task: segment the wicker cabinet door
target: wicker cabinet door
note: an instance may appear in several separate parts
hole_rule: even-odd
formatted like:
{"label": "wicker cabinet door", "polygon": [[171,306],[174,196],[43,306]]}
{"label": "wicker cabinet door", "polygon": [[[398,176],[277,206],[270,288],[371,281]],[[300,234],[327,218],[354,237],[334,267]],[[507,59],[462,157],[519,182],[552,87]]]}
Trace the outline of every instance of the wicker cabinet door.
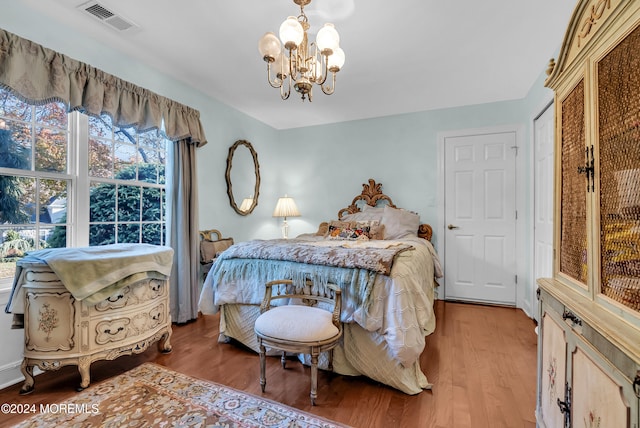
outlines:
{"label": "wicker cabinet door", "polygon": [[585,288],[587,281],[587,189],[588,181],[585,177],[587,173],[584,169],[586,152],[585,133],[585,106],[584,83],[582,79],[561,103],[561,122],[560,155],[561,168],[560,185],[560,215],[559,272],[567,276],[571,281],[577,282]]}
{"label": "wicker cabinet door", "polygon": [[600,275],[599,292],[636,312],[640,311],[640,26],[628,35],[611,51],[597,63],[598,91],[598,136],[599,152],[597,168],[599,175],[600,213]]}

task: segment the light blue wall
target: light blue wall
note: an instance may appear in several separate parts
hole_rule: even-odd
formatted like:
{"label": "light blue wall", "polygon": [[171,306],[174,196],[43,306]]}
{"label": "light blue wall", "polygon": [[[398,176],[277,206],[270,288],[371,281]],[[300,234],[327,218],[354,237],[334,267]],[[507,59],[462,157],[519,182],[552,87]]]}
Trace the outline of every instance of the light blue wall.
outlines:
{"label": "light blue wall", "polygon": [[[529,94],[521,100],[430,111],[320,126],[278,131],[235,110],[157,71],[144,66],[134,58],[124,57],[95,40],[89,39],[67,28],[51,29],[46,17],[16,2],[11,2],[11,6],[3,7],[0,16],[0,27],[199,110],[209,144],[197,150],[200,229],[216,228],[239,241],[255,238],[280,237],[280,221],[271,216],[278,197],[286,193],[294,197],[302,213],[301,217],[290,219],[290,236],[315,231],[320,222],[335,218],[338,210],[349,204],[370,177],[382,183],[384,192],[391,196],[397,205],[418,212],[423,222],[436,224],[438,213],[436,190],[438,185],[437,140],[440,132],[506,125],[520,125],[524,131],[524,145],[518,165],[519,197],[525,200],[526,211],[521,228],[521,241],[530,240],[531,220],[531,122],[551,98],[550,91],[543,88],[543,73],[534,84]],[[258,154],[262,183],[258,205],[252,215],[240,216],[229,206],[224,175],[228,148],[238,139],[250,140]],[[524,260],[530,260],[530,247],[520,241],[519,252]],[[523,289],[529,294],[534,284],[528,279]],[[525,263],[524,273],[530,272],[529,263]],[[436,229],[436,243],[440,237]]]}
{"label": "light blue wall", "polygon": [[282,170],[280,180],[283,190],[294,196],[304,216],[290,221],[291,233],[300,233],[316,226],[321,221],[335,218],[339,209],[345,207],[362,189],[361,184],[372,178],[383,184],[383,191],[392,198],[396,205],[419,213],[423,222],[435,224],[437,217],[437,140],[439,132],[502,125],[523,123],[522,101],[515,101],[439,110],[281,131],[281,161],[288,166]]}
{"label": "light blue wall", "polygon": [[[226,191],[225,172],[228,149],[237,139],[244,139],[253,143],[259,155],[260,162],[264,164],[265,185],[262,191],[267,199],[274,199],[275,193],[269,193],[270,177],[277,173],[277,155],[269,156],[278,139],[278,133],[272,128],[197,91],[192,88],[138,62],[135,58],[125,57],[95,40],[86,37],[68,28],[53,28],[44,15],[18,2],[10,2],[10,6],[3,5],[0,14],[0,28],[8,31],[79,60],[145,88],[199,110],[208,144],[197,150],[197,164],[200,207],[199,213],[201,228],[218,228],[227,236],[236,236],[240,239],[246,239],[257,234],[256,228],[260,227],[251,217],[238,216],[230,206]],[[261,202],[259,208],[264,207]]]}

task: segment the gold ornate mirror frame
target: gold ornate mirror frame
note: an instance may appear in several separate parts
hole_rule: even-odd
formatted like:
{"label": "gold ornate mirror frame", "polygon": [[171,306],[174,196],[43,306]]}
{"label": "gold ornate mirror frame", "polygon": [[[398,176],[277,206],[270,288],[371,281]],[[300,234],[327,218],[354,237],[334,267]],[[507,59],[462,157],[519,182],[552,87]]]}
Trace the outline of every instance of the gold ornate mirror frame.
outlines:
{"label": "gold ornate mirror frame", "polygon": [[[225,175],[227,187],[227,192],[231,206],[237,213],[244,216],[250,214],[258,204],[260,181],[259,164],[257,154],[250,142],[243,140],[237,140],[229,149],[229,153],[227,159],[227,165]],[[241,146],[245,146],[249,151],[253,160],[255,179],[255,184],[253,196],[250,206],[244,210],[240,209],[235,200],[233,193],[231,174],[233,157],[236,150]]]}

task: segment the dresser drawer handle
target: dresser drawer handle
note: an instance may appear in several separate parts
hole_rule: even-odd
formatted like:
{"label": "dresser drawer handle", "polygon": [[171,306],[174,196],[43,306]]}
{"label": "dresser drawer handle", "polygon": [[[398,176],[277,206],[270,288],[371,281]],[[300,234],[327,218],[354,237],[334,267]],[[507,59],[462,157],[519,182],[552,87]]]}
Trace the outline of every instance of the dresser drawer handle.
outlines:
{"label": "dresser drawer handle", "polygon": [[111,329],[106,329],[105,328],[104,333],[112,335],[116,335],[125,329],[123,328],[125,327],[120,326],[122,327],[118,327],[118,329],[114,332],[111,331]]}
{"label": "dresser drawer handle", "polygon": [[115,298],[112,296],[106,299],[108,300],[108,301],[112,303],[116,302],[121,299],[124,298],[124,294],[118,294]]}
{"label": "dresser drawer handle", "polygon": [[582,323],[581,319],[577,317],[574,313],[565,309],[562,316],[563,320],[565,320],[570,319],[574,325],[582,325]]}

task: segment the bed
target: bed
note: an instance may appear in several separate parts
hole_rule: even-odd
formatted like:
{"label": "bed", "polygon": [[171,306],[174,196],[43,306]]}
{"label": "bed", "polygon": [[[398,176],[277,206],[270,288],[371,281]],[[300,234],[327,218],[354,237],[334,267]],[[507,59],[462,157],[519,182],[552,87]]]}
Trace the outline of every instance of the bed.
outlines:
{"label": "bed", "polygon": [[[333,283],[341,286],[343,297],[341,320],[344,324],[344,340],[334,351],[333,371],[343,375],[365,376],[408,394],[417,394],[431,386],[418,363],[425,346],[425,337],[435,330],[434,304],[436,281],[442,274],[438,258],[430,242],[432,230],[428,224],[420,224],[418,215],[395,206],[390,198],[382,192],[382,185],[370,179],[349,206],[340,210],[337,219],[321,223],[316,233],[301,235],[293,239],[256,240],[235,244],[218,256],[205,279],[199,301],[199,310],[204,314],[220,313],[220,342],[230,342],[232,338],[258,353],[257,340],[253,328],[264,293],[264,283],[275,279],[312,280],[318,284]],[[321,355],[319,367],[327,370],[327,359]],[[300,360],[308,364],[308,356],[300,355]]]}

